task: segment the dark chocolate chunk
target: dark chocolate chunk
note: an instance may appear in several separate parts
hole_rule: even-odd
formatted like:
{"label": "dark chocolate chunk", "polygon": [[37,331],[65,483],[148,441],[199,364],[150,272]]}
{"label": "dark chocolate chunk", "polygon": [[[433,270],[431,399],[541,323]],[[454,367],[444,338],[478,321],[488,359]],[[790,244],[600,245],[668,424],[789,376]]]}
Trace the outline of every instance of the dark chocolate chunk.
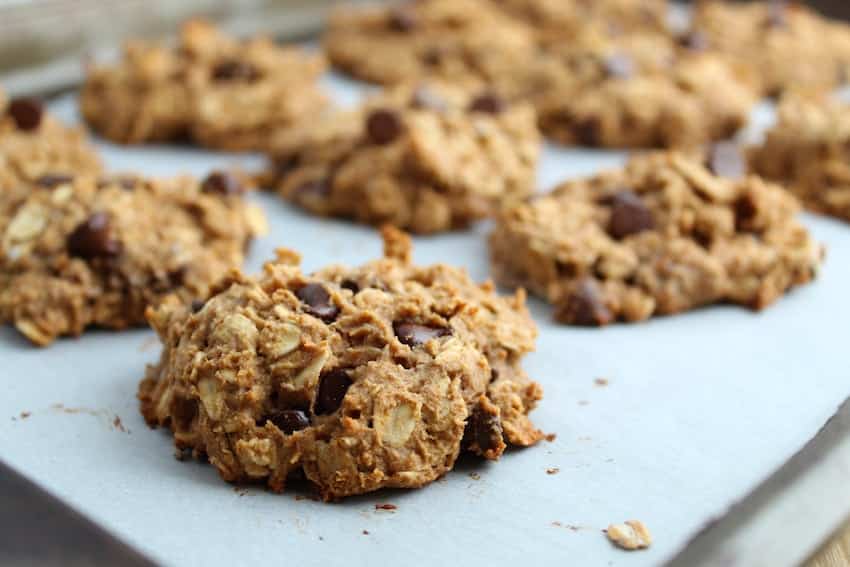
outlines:
{"label": "dark chocolate chunk", "polygon": [[498,114],[504,111],[506,107],[504,100],[498,95],[492,92],[486,92],[481,94],[472,100],[469,105],[469,111],[474,112],[479,112],[493,114]]}
{"label": "dark chocolate chunk", "polygon": [[68,252],[71,256],[87,259],[114,257],[121,253],[123,247],[121,242],[114,237],[109,216],[105,213],[100,212],[92,215],[86,220],[81,223],[69,234],[66,244]]}
{"label": "dark chocolate chunk", "polygon": [[613,321],[613,315],[601,298],[596,284],[590,280],[584,280],[577,285],[557,314],[558,319],[570,324],[584,326],[603,326]]}
{"label": "dark chocolate chunk", "polygon": [[229,195],[235,195],[243,193],[244,189],[238,179],[231,174],[226,172],[217,171],[208,175],[202,183],[201,188],[202,192],[210,194]]}
{"label": "dark chocolate chunk", "polygon": [[310,425],[310,421],[308,416],[304,411],[295,409],[280,410],[268,417],[268,420],[284,433],[289,435],[296,431],[304,429]]}
{"label": "dark chocolate chunk", "polygon": [[394,331],[397,337],[402,343],[412,347],[420,346],[435,338],[451,335],[452,333],[450,328],[429,326],[405,321],[393,323]]}
{"label": "dark chocolate chunk", "polygon": [[243,81],[250,82],[259,79],[261,75],[260,71],[252,64],[235,60],[228,60],[219,63],[212,69],[212,78],[216,81]]}
{"label": "dark chocolate chunk", "polygon": [[352,382],[347,372],[342,369],[337,369],[321,375],[317,396],[315,402],[315,413],[321,415],[332,413],[339,408]]}
{"label": "dark chocolate chunk", "polygon": [[41,124],[44,114],[44,106],[38,99],[30,98],[18,98],[13,100],[8,104],[7,113],[14,121],[18,129],[28,131],[37,129]]}
{"label": "dark chocolate chunk", "polygon": [[396,7],[390,11],[388,23],[390,28],[395,31],[403,33],[407,33],[414,30],[417,27],[418,23],[416,15],[410,8],[404,7]]}
{"label": "dark chocolate chunk", "polygon": [[366,128],[369,139],[374,143],[380,145],[385,145],[391,143],[401,135],[403,128],[402,122],[397,112],[389,109],[378,109],[371,112],[367,118]]}
{"label": "dark chocolate chunk", "polygon": [[344,289],[350,290],[355,295],[360,292],[360,288],[356,281],[349,279],[345,279],[340,283],[340,287]]}
{"label": "dark chocolate chunk", "polygon": [[630,191],[624,191],[615,195],[611,201],[611,216],[608,231],[613,238],[620,239],[653,228],[654,222],[651,211],[646,207],[641,199],[634,193]]}
{"label": "dark chocolate chunk", "polygon": [[483,454],[494,450],[500,452],[499,449],[503,447],[503,430],[499,416],[485,410],[478,405],[473,410],[467,421],[464,435],[465,439],[465,445],[477,445],[479,451]]}
{"label": "dark chocolate chunk", "polygon": [[297,290],[295,294],[305,306],[304,310],[308,313],[323,320],[327,323],[333,322],[339,313],[339,309],[333,302],[329,293],[323,285],[316,283],[310,283]]}

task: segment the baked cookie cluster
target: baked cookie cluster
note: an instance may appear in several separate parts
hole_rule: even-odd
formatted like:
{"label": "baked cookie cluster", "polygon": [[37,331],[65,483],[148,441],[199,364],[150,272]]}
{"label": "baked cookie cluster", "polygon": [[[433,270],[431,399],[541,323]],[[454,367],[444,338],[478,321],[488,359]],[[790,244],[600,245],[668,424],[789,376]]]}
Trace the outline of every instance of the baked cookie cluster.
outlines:
{"label": "baked cookie cluster", "polygon": [[522,357],[532,349],[537,331],[524,306],[524,293],[500,298],[489,283],[475,285],[463,270],[440,265],[421,267],[411,266],[409,238],[393,229],[384,230],[385,258],[356,268],[332,266],[308,275],[301,272],[297,253],[282,248],[256,279],[234,272],[218,284],[206,303],[190,306],[175,300],[147,313],[163,344],[162,358],[148,372],[138,391],[147,423],[171,428],[177,448],[208,458],[226,481],[261,481],[282,492],[289,478],[302,476],[314,484],[327,501],[388,487],[421,487],[447,473],[463,450],[495,461],[508,445],[533,446],[544,436],[527,418],[541,396],[541,387],[527,378],[520,365]]}
{"label": "baked cookie cluster", "polygon": [[347,218],[375,225],[389,223],[421,234],[467,227],[473,221],[492,215],[498,208],[527,197],[533,190],[540,143],[533,109],[525,103],[510,103],[488,90],[476,92],[430,82],[395,88],[371,100],[356,110],[331,114],[319,122],[280,132],[274,141],[273,164],[264,184],[275,189],[285,198],[314,214]]}
{"label": "baked cookie cluster", "polygon": [[778,122],[767,134],[763,144],[750,150],[750,163],[755,172],[785,185],[810,209],[850,221],[850,105],[842,101],[820,97],[807,97],[790,95],[783,99],[778,109]]}
{"label": "baked cookie cluster", "polygon": [[121,143],[191,140],[207,147],[230,150],[264,149],[266,140],[276,130],[289,127],[322,111],[327,102],[316,83],[325,66],[321,55],[308,53],[298,48],[280,47],[267,38],[259,37],[242,41],[230,38],[206,22],[195,20],[184,24],[175,47],[132,41],[126,45],[122,60],[113,65],[97,65],[90,68],[80,96],[81,111],[89,125],[106,138]]}
{"label": "baked cookie cluster", "polygon": [[60,335],[79,335],[89,326],[119,329],[143,324],[145,307],[173,294],[185,303],[205,298],[213,284],[232,267],[241,264],[249,241],[264,230],[263,214],[243,203],[238,182],[225,173],[213,173],[201,183],[187,177],[154,182],[134,177],[98,177],[89,175],[41,177],[37,183],[0,192],[0,321],[12,323],[29,340],[44,347]]}
{"label": "baked cookie cluster", "polygon": [[554,304],[556,320],[573,325],[598,326],[618,321],[640,321],[655,315],[673,314],[712,303],[729,302],[761,310],[791,289],[813,280],[823,257],[823,249],[797,219],[798,203],[788,192],[755,176],[742,176],[746,163],[723,146],[712,151],[705,161],[677,153],[655,153],[633,158],[626,167],[583,180],[567,182],[549,194],[501,213],[490,240],[495,278],[506,285],[523,286]]}
{"label": "baked cookie cluster", "polygon": [[80,128],[71,128],[62,124],[49,114],[40,100],[33,98],[18,98],[9,100],[0,90],[0,193],[31,183],[49,182],[52,177],[61,177],[76,173],[96,175],[101,171],[101,162],[94,149],[90,146]]}

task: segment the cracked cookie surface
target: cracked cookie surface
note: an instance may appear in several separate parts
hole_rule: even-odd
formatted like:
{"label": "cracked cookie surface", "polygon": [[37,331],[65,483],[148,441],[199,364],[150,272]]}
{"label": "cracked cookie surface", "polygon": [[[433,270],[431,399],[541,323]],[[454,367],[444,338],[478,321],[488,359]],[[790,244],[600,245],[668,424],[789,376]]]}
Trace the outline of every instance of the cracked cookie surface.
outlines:
{"label": "cracked cookie surface", "polygon": [[737,3],[705,0],[696,4],[692,24],[693,30],[700,35],[707,48],[749,65],[758,77],[761,91],[772,96],[791,90],[828,90],[847,80],[850,63],[850,28],[847,24],[829,20],[801,3],[776,0]]}
{"label": "cracked cookie surface", "polygon": [[142,412],[149,425],[170,427],[178,450],[190,450],[197,457],[206,456],[226,481],[260,481],[281,492],[289,477],[305,477],[329,500],[389,487],[418,488],[449,472],[461,450],[496,460],[507,445],[531,446],[543,437],[526,416],[542,396],[540,386],[527,378],[519,363],[533,347],[537,331],[524,306],[524,294],[498,297],[491,283],[475,285],[464,271],[441,264],[421,268],[410,264],[410,244],[407,236],[385,228],[385,258],[354,268],[332,266],[308,275],[301,272],[296,253],[283,249],[256,279],[234,273],[219,285],[205,304],[194,310],[175,300],[149,311],[149,319],[165,346],[159,363],[149,368],[139,390]]}
{"label": "cracked cookie surface", "polygon": [[189,138],[204,146],[232,150],[262,149],[267,138],[276,130],[289,127],[322,111],[327,102],[316,84],[324,68],[323,57],[292,47],[279,47],[267,38],[259,37],[241,41],[228,37],[209,24],[195,19],[182,26],[177,47],[173,48],[135,41],[127,44],[121,61],[113,65],[96,65],[89,69],[80,97],[81,112],[90,126],[105,137],[120,143],[136,143],[160,141],[178,141]]}
{"label": "cracked cookie surface", "polygon": [[7,100],[0,91],[0,190],[38,181],[41,177],[81,174],[98,174],[101,170],[100,158],[89,144],[82,129],[66,127],[49,114],[41,101],[30,98],[20,98]]}
{"label": "cracked cookie surface", "polygon": [[533,191],[540,142],[533,109],[525,103],[509,104],[493,93],[469,91],[435,83],[422,83],[414,87],[398,87],[368,102],[357,110],[340,112],[314,124],[279,133],[274,142],[273,167],[262,183],[315,215],[343,217],[374,225],[387,223],[419,233],[431,233],[465,227],[474,221],[491,215],[504,204],[523,199]]}
{"label": "cracked cookie surface", "polygon": [[778,120],[775,126],[767,132],[764,143],[750,151],[750,164],[757,173],[787,186],[810,209],[850,221],[850,104],[825,98],[793,96],[787,96],[778,107]]}
{"label": "cracked cookie surface", "polygon": [[[522,285],[554,304],[556,319],[567,324],[595,326],[617,321],[640,321],[655,315],[671,314],[718,302],[729,302],[762,310],[793,287],[812,281],[822,260],[823,251],[797,219],[798,203],[789,193],[756,177],[720,177],[705,167],[702,160],[674,152],[649,154],[633,158],[624,169],[604,173],[588,179],[564,184],[551,193],[502,213],[491,236],[491,256],[496,279],[507,285]],[[725,158],[710,160],[715,171],[726,173],[731,157],[727,152]],[[735,173],[740,173],[744,159],[739,155]]]}
{"label": "cracked cookie surface", "polygon": [[215,172],[201,184],[187,177],[151,182],[132,177],[97,178],[92,176],[64,177],[55,176],[38,184],[0,192],[0,321],[11,322],[26,338],[43,347],[61,335],[78,335],[91,326],[120,329],[145,323],[144,308],[175,292],[186,301],[205,297],[211,285],[232,267],[240,265],[248,242],[265,227],[262,213],[243,203],[235,181],[225,174]]}

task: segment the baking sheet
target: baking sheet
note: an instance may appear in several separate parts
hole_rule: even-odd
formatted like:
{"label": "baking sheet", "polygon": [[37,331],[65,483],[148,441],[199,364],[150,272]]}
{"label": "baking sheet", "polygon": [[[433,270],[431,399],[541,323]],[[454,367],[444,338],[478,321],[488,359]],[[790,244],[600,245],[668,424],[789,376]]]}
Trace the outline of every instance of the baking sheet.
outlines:
{"label": "baking sheet", "polygon": [[[532,299],[529,306],[541,330],[537,351],[527,358],[526,369],[545,387],[545,398],[532,417],[540,428],[558,435],[554,442],[508,453],[496,465],[465,458],[453,473],[420,491],[385,491],[332,504],[222,483],[212,466],[174,460],[170,436],[147,428],[139,415],[134,394],[145,364],[156,360],[159,349],[151,331],[91,332],[78,339],[61,340],[46,350],[31,347],[8,327],[0,330],[0,454],[5,461],[164,564],[197,565],[290,563],[298,565],[432,565],[435,559],[453,564],[655,565],[671,557],[705,522],[722,514],[805,444],[850,394],[846,356],[847,287],[850,282],[850,226],[806,214],[805,222],[830,249],[820,278],[759,315],[727,305],[635,325],[586,330],[553,325],[547,305]],[[379,256],[381,243],[374,229],[309,217],[269,194],[252,195],[266,209],[272,232],[254,244],[247,267],[254,272],[281,244],[302,251],[306,271],[334,262],[357,264]],[[212,168],[236,164],[257,168],[261,159],[171,147],[125,148],[101,143],[109,167],[163,176],[187,171],[201,176]],[[486,222],[471,231],[416,239],[415,260],[421,263],[444,262],[465,266],[476,280],[488,277]],[[538,183],[542,190],[558,181],[621,163],[623,153],[545,148]],[[638,518],[651,529],[655,540],[650,550],[628,553],[612,548],[602,531],[609,523]],[[357,100],[361,89],[351,82],[329,78],[328,86],[345,105]],[[54,102],[54,111],[69,120],[77,120],[72,96]],[[395,511],[376,511],[375,503],[395,503]],[[756,112],[758,124],[770,119],[769,109]],[[608,386],[595,385],[595,378],[607,378]]]}

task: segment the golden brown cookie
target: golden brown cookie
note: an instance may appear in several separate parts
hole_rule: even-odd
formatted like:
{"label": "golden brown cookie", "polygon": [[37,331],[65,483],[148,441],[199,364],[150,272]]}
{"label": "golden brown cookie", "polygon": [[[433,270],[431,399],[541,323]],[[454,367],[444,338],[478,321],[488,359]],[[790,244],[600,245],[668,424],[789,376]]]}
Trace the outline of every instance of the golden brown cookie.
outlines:
{"label": "golden brown cookie", "polygon": [[464,271],[441,264],[419,268],[409,263],[410,239],[394,230],[384,229],[386,258],[355,268],[332,266],[308,275],[301,272],[297,253],[282,249],[257,279],[234,273],[220,283],[206,303],[193,308],[175,300],[147,313],[165,348],[158,364],[150,367],[139,391],[142,412],[150,425],[170,427],[179,450],[191,450],[196,457],[206,456],[226,481],[260,481],[281,492],[292,476],[305,477],[329,500],[390,487],[418,488],[449,472],[461,450],[497,460],[507,444],[529,446],[544,437],[526,417],[541,397],[541,387],[527,378],[519,363],[533,347],[537,331],[524,306],[524,294],[500,298],[489,283],[475,285]]}

